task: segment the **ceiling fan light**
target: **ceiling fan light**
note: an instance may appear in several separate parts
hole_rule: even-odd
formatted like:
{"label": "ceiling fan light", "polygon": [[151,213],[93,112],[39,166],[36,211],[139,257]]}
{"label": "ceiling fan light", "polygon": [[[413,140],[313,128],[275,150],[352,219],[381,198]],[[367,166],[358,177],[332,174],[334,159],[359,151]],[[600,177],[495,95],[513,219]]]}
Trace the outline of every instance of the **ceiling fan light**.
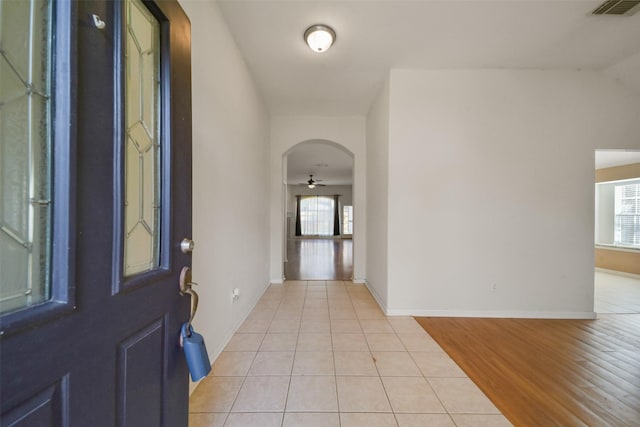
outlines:
{"label": "ceiling fan light", "polygon": [[318,24],[310,27],[305,31],[304,36],[305,41],[313,51],[320,53],[329,49],[332,45],[336,38],[335,30],[323,24]]}
{"label": "ceiling fan light", "polygon": [[315,188],[315,184],[308,184],[308,188],[311,189]]}

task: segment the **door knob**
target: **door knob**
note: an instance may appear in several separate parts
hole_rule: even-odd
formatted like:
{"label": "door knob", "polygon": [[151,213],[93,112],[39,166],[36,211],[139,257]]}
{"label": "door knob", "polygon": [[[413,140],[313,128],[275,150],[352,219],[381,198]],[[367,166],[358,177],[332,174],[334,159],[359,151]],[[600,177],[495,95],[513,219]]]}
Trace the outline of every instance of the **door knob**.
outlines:
{"label": "door knob", "polygon": [[184,253],[188,253],[193,252],[195,244],[193,240],[186,238],[185,238],[181,241],[180,246],[180,248],[183,254]]}

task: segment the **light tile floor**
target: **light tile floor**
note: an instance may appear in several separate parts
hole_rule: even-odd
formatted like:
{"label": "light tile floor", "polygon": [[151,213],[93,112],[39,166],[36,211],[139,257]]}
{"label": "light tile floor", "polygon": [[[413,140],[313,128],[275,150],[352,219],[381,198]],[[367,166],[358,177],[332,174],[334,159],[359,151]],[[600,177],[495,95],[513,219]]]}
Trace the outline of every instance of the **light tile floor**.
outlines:
{"label": "light tile floor", "polygon": [[596,313],[609,314],[615,313],[617,314],[640,313],[640,279],[607,273],[600,271],[595,271],[595,291],[594,300]]}
{"label": "light tile floor", "polygon": [[341,281],[290,281],[280,285],[271,285],[213,365],[212,372],[199,385],[190,398],[189,427],[243,426],[276,427],[359,427],[393,426],[398,427],[507,426],[511,424],[428,334],[411,317],[386,317],[365,286]]}

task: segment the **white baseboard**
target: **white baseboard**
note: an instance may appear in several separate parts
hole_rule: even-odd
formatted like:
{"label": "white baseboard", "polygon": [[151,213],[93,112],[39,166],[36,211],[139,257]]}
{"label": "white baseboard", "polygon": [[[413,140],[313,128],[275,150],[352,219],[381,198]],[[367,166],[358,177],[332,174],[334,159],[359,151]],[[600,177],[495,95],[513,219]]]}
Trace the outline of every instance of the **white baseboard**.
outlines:
{"label": "white baseboard", "polygon": [[282,278],[278,278],[280,279],[271,279],[270,282],[272,284],[282,284],[284,283],[284,279]]}
{"label": "white baseboard", "polygon": [[360,278],[353,278],[352,282],[358,284],[366,284],[366,279]]}
{"label": "white baseboard", "polygon": [[462,317],[471,318],[475,317],[480,318],[520,318],[543,319],[596,319],[597,315],[595,312],[568,312],[546,311],[501,311],[447,310],[431,310],[409,309],[391,309],[384,312],[389,316],[405,316],[428,317]]}
{"label": "white baseboard", "polygon": [[589,320],[597,318],[597,312],[569,312],[547,311],[490,310],[448,310],[402,309],[388,309],[373,287],[369,285],[366,281],[363,281],[369,291],[378,305],[387,316],[404,316],[427,317],[462,317],[471,318],[475,317],[480,318],[515,318],[548,319],[572,319]]}
{"label": "white baseboard", "polygon": [[373,287],[369,285],[365,280],[364,282],[363,282],[371,294],[378,305],[385,314],[388,315],[387,310],[388,312],[386,305],[382,300]]}

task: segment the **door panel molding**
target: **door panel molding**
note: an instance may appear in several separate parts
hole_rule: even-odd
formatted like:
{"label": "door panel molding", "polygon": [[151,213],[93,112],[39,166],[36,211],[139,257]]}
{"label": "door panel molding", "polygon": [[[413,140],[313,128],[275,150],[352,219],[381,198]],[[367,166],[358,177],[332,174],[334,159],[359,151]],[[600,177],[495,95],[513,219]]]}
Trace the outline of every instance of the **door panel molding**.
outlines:
{"label": "door panel molding", "polygon": [[[161,425],[164,391],[166,383],[165,378],[165,327],[167,320],[166,316],[153,322],[141,330],[133,334],[121,342],[118,346],[117,376],[118,380],[118,426]],[[129,408],[136,408],[130,412]]]}
{"label": "door panel molding", "polygon": [[49,386],[18,404],[13,408],[4,413],[0,419],[0,425],[8,427],[29,426],[69,426],[69,374],[65,374],[60,380]]}

